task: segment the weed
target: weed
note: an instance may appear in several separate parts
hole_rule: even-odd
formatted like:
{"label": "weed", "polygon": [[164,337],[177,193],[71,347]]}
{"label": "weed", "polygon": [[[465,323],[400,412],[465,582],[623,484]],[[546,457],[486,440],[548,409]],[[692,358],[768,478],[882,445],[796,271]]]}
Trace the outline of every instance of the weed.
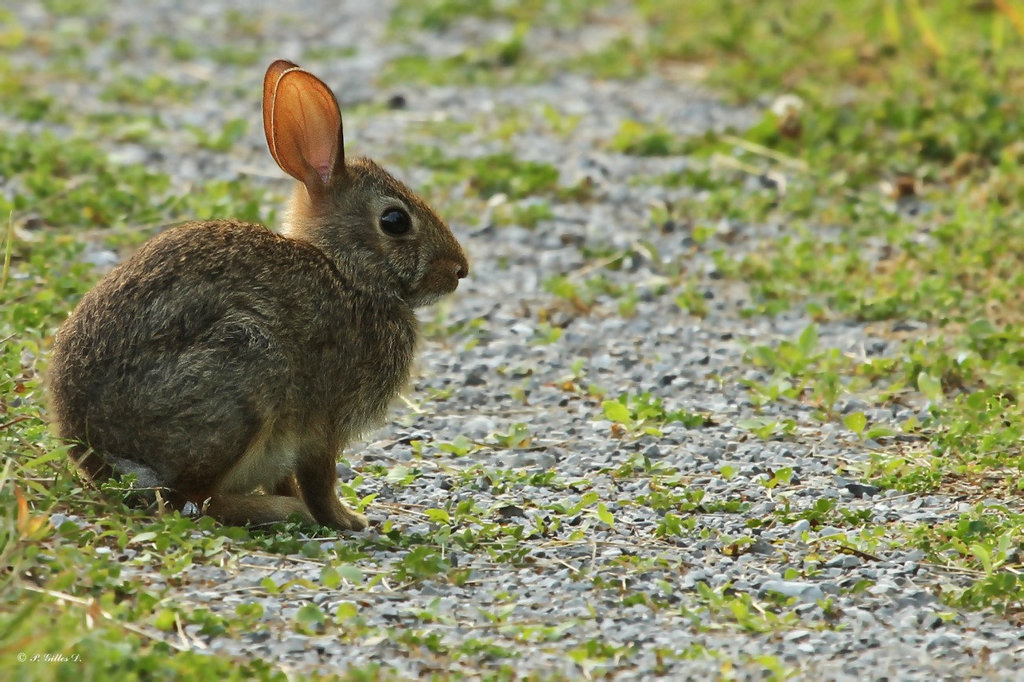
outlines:
{"label": "weed", "polygon": [[622,394],[617,400],[604,400],[601,405],[603,416],[614,424],[621,433],[636,437],[641,435],[662,436],[660,428],[670,423],[679,423],[688,428],[696,428],[708,424],[708,416],[691,413],[681,409],[672,411],[665,408],[662,399],[646,393],[636,395]]}

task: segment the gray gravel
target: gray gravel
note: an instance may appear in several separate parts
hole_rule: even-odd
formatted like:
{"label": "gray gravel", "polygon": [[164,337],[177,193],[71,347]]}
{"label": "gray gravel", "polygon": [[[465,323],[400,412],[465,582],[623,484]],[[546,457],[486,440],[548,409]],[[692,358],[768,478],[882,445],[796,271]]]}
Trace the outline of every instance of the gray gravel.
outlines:
{"label": "gray gravel", "polygon": [[[265,657],[296,673],[380,662],[407,678],[448,670],[475,677],[507,665],[518,675],[577,678],[611,674],[617,679],[768,678],[757,657],[771,655],[806,679],[1015,679],[1024,674],[1020,631],[992,614],[953,611],[937,600],[937,589],[962,580],[899,543],[898,525],[946,522],[965,510],[955,499],[880,490],[855,476],[871,452],[843,428],[818,422],[805,404],[771,403],[764,412],[796,422],[795,434],[784,441],[761,441],[736,424],[757,414],[740,380],[765,376],[742,359],[747,346],[794,338],[811,320],[799,312],[749,318],[739,315],[749,296],[743,284],[719,279],[711,254],[716,248],[736,257],[762,237],[785,233],[786,225],[724,224],[703,248],[696,248],[685,229],[663,230],[651,220],[658,207],[698,191],[633,183],[634,178],[686,168],[687,158],[638,159],[603,151],[623,119],[658,122],[680,135],[751,124],[760,112],[728,108],[684,78],[646,77],[636,82],[597,82],[569,73],[539,84],[501,87],[379,88],[374,79],[388,59],[409,50],[452,53],[494,28],[469,21],[439,39],[425,34],[400,41],[384,33],[392,2],[156,0],[148,3],[110,1],[111,36],[129,36],[135,46],[127,60],[110,48],[90,51],[84,61],[97,77],[87,82],[48,78],[40,87],[81,113],[117,108],[98,96],[104,85],[125,74],[162,73],[177,82],[206,84],[193,103],[152,107],[164,126],[144,142],[110,143],[111,158],[166,171],[179,187],[244,175],[283,195],[288,188],[261,141],[258,96],[263,67],[276,56],[298,60],[336,87],[345,108],[403,95],[408,107],[345,118],[349,150],[384,160],[417,186],[429,181],[430,173],[402,162],[405,144],[438,144],[450,156],[474,156],[502,150],[492,130],[512,110],[533,123],[506,143],[519,157],[557,164],[564,186],[589,179],[593,200],[553,204],[554,217],[529,230],[490,223],[504,198],[481,202],[479,223],[453,225],[471,256],[474,274],[451,299],[422,317],[452,327],[483,319],[478,330],[426,339],[410,399],[419,410],[398,406],[393,421],[348,453],[343,479],[377,464],[418,468],[426,473],[408,486],[366,474],[357,492],[378,495],[368,515],[407,535],[437,532],[421,511],[471,498],[483,516],[532,529],[538,519],[565,518],[561,529],[520,542],[524,558],[518,565],[452,547],[449,561],[470,573],[462,587],[431,579],[409,584],[371,583],[401,562],[407,551],[377,551],[359,564],[367,582],[313,590],[299,582],[276,596],[261,590],[260,580],[319,582],[321,563],[285,556],[236,556],[186,569],[176,590],[181,603],[230,614],[244,601],[262,604],[266,629],[235,641],[185,628],[189,645],[214,653]],[[660,437],[614,439],[598,402],[562,389],[581,359],[581,383],[601,387],[609,396],[650,391],[672,408],[707,413],[714,424],[697,429],[668,425]],[[631,459],[678,472],[675,492],[703,491],[701,507],[682,515],[694,528],[667,539],[654,534],[664,514],[630,500],[652,493],[649,476],[614,477],[612,473]],[[206,59],[175,63],[150,45],[155,34],[208,45],[231,35],[229,9],[255,20],[260,31],[233,39],[262,55],[255,66],[222,66]],[[580,280],[597,272],[640,293],[633,317],[621,317],[615,300],[599,296],[589,314],[580,314],[545,291],[544,281],[559,273]],[[812,525],[799,514],[828,499],[888,530],[870,551],[842,553],[836,537],[857,531]],[[297,609],[311,602],[330,614],[349,602],[377,635],[351,639],[330,629],[324,636],[301,636],[291,625]],[[754,604],[795,598],[764,631],[740,627],[702,588],[749,596]],[[706,318],[691,317],[658,290],[672,262],[697,275],[709,305]],[[821,343],[856,355],[894,353],[887,341],[848,321],[822,324]],[[437,634],[451,648],[484,638],[511,651],[506,655],[480,653],[441,663],[425,648],[397,641],[405,629]],[[219,128],[234,117],[252,121],[245,138],[227,154],[199,150],[184,125]],[[533,437],[527,449],[488,447],[463,457],[446,454],[437,445],[459,437],[493,444],[516,423],[526,423]],[[54,17],[29,1],[12,10],[39,34],[83,31],[82,20]],[[592,505],[570,519],[550,509],[593,492],[614,516],[613,528],[598,522]],[[488,472],[555,473],[570,489],[499,483]],[[620,270],[593,269],[580,248],[633,250]],[[539,113],[545,104],[581,119],[570,140],[553,134]],[[625,649],[603,661],[575,662],[567,653],[593,639]],[[425,121],[473,122],[475,130],[452,139],[433,139]],[[897,413],[854,402],[848,411],[869,410],[873,420],[897,423],[924,406],[923,401]],[[538,345],[541,310],[566,326],[561,340]],[[572,46],[553,32],[539,31],[530,49],[571,51]],[[305,50],[324,46],[354,48],[352,56],[303,60]],[[596,45],[608,38],[607,22],[594,22],[574,45]],[[787,504],[793,521],[749,529],[749,520],[770,518]],[[536,627],[529,637],[494,623],[493,614]],[[782,468],[793,469],[791,483],[772,489],[761,484]],[[476,484],[456,484],[460,473],[478,468]],[[458,194],[434,199],[441,209],[462,199]],[[413,454],[411,440],[424,441],[422,459]],[[643,592],[658,604],[623,599]],[[737,552],[729,546],[745,537],[754,541]],[[128,554],[127,576],[148,569],[132,565]],[[432,400],[432,392],[449,390],[447,400]]]}

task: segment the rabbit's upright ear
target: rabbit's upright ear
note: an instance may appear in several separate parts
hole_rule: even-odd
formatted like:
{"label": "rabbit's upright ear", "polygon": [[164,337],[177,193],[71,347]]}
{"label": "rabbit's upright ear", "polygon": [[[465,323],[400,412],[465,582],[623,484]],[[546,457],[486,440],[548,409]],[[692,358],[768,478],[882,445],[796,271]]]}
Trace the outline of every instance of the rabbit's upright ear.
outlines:
{"label": "rabbit's upright ear", "polygon": [[274,96],[280,77],[288,70],[299,68],[295,63],[283,59],[279,59],[271,64],[268,68],[264,79],[262,107],[264,129],[269,149],[274,160],[280,164],[274,146],[271,122],[273,109]]}
{"label": "rabbit's upright ear", "polygon": [[341,115],[335,95],[324,83],[311,74],[284,60],[279,60],[271,65],[267,72],[264,83],[264,125],[269,148],[274,159],[285,172],[303,183],[312,195],[319,195],[327,186],[333,177],[344,169],[344,159]]}

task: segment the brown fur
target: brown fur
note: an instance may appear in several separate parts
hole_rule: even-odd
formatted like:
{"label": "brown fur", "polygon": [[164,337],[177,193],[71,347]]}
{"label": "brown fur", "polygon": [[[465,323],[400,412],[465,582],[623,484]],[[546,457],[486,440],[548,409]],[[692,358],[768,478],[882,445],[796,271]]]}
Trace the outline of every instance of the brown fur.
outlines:
{"label": "brown fur", "polygon": [[[261,226],[229,220],[191,223],[170,229],[151,240],[88,293],[56,335],[48,378],[51,410],[58,435],[77,444],[72,454],[85,474],[96,479],[134,472],[140,486],[168,488],[172,503],[192,502],[226,523],[263,523],[282,520],[292,514],[339,529],[363,529],[366,519],[345,507],[335,495],[335,458],[353,437],[383,420],[387,407],[408,380],[417,334],[414,308],[450,292],[468,271],[466,259],[449,229],[421,199],[370,160],[340,163],[323,185],[314,171],[296,188],[283,237]],[[414,229],[400,237],[387,236],[376,223],[383,210],[396,205],[408,210]],[[267,80],[293,72],[274,64]],[[339,116],[337,146],[341,147]]]}

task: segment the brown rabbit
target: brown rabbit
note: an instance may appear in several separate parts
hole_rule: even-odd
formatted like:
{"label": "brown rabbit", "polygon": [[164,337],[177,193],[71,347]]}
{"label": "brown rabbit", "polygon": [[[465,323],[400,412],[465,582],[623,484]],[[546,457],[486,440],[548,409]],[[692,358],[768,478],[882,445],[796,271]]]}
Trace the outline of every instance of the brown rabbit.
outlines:
{"label": "brown rabbit", "polygon": [[94,480],[131,472],[141,487],[165,487],[174,505],[191,501],[224,523],[269,523],[294,515],[338,529],[365,529],[365,517],[346,508],[336,496],[335,458],[352,438],[383,420],[388,406],[408,380],[417,337],[415,309],[452,292],[468,273],[467,259],[449,228],[418,196],[371,160],[344,158],[341,115],[334,93],[315,76],[282,59],[271,64],[264,80],[263,118],[270,153],[285,172],[297,179],[282,237],[259,225],[226,220],[187,223],[154,237],[87,294],[56,335],[49,372],[50,403],[59,436],[74,442],[72,457]]}

